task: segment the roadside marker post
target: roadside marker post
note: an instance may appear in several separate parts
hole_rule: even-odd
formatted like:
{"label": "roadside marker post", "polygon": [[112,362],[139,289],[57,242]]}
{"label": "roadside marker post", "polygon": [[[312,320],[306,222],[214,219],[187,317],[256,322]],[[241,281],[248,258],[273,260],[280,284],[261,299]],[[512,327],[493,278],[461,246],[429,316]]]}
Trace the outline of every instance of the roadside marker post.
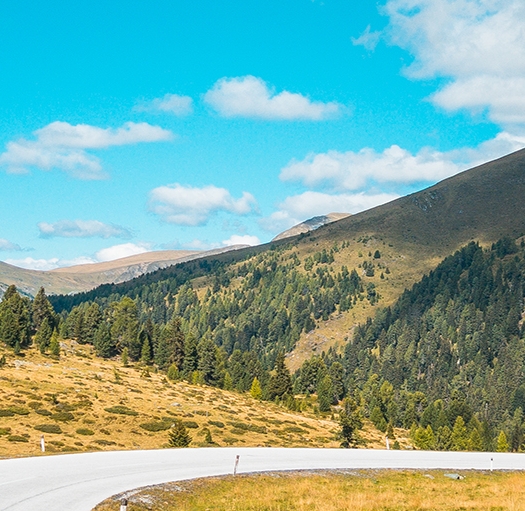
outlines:
{"label": "roadside marker post", "polygon": [[41,435],[40,443],[41,451],[44,452],[45,452],[45,440],[44,435]]}
{"label": "roadside marker post", "polygon": [[128,501],[126,498],[122,498],[120,504],[120,511],[127,511],[127,507]]}
{"label": "roadside marker post", "polygon": [[491,458],[490,461],[490,470],[492,473],[493,469],[493,458]]}
{"label": "roadside marker post", "polygon": [[237,455],[235,461],[233,475],[235,476],[237,474],[237,470],[240,458],[240,455]]}

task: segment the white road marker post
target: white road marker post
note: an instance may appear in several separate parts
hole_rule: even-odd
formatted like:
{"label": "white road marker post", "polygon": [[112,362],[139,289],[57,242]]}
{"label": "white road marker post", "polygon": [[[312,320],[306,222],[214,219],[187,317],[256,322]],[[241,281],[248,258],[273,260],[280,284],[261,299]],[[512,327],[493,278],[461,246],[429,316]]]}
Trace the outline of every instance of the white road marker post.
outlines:
{"label": "white road marker post", "polygon": [[490,463],[490,470],[492,473],[493,469],[493,459],[491,456]]}
{"label": "white road marker post", "polygon": [[120,504],[120,511],[127,511],[127,507],[128,501],[126,498],[122,498]]}
{"label": "white road marker post", "polygon": [[387,434],[385,437],[386,449],[389,450],[390,448],[389,438]]}
{"label": "white road marker post", "polygon": [[237,455],[235,461],[233,475],[235,476],[237,474],[237,470],[240,458],[240,455]]}
{"label": "white road marker post", "polygon": [[41,435],[40,442],[41,451],[44,452],[45,452],[45,440],[44,435]]}

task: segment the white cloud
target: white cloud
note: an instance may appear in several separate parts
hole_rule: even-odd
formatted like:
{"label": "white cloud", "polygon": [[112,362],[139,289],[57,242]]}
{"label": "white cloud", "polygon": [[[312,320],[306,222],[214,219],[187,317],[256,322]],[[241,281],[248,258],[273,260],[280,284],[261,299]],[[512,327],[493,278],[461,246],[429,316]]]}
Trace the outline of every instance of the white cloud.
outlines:
{"label": "white cloud", "polygon": [[92,237],[109,238],[114,237],[128,239],[132,236],[131,232],[127,229],[118,225],[108,224],[95,220],[63,220],[53,223],[41,222],[37,225],[40,231],[40,237],[45,238],[59,237],[70,238],[88,238]]}
{"label": "white cloud", "polygon": [[240,215],[248,214],[256,209],[257,205],[255,198],[249,192],[243,192],[242,197],[238,199],[234,199],[228,190],[210,185],[200,188],[175,184],[155,188],[150,193],[150,210],[162,217],[164,221],[175,224],[192,226],[204,224],[213,213],[224,211]]}
{"label": "white cloud", "polygon": [[43,259],[36,259],[29,257],[22,259],[6,259],[5,262],[14,266],[21,268],[33,270],[46,271],[54,269],[59,267],[59,258]]}
{"label": "white cloud", "polygon": [[204,101],[214,108],[218,113],[226,117],[247,117],[271,120],[321,120],[337,116],[342,110],[342,106],[334,102],[325,103],[312,101],[302,94],[285,91],[276,94],[261,78],[251,76],[231,78],[223,78],[217,81],[212,88],[204,96]]}
{"label": "white cloud", "polygon": [[234,234],[228,239],[222,241],[222,245],[225,246],[243,245],[247,245],[254,246],[262,244],[260,240],[257,236],[249,235],[238,235]]}
{"label": "white cloud", "polygon": [[178,116],[183,116],[191,114],[193,111],[193,101],[191,97],[174,94],[167,94],[161,98],[156,98],[150,102],[139,105],[136,109],[140,111],[159,111],[171,113]]}
{"label": "white cloud", "polygon": [[307,186],[311,187],[325,183],[329,183],[335,187],[350,190],[362,189],[368,181],[404,183],[419,181],[436,181],[457,173],[459,169],[456,165],[443,157],[443,153],[428,148],[422,149],[416,156],[394,144],[380,153],[370,148],[365,148],[357,152],[349,151],[345,153],[334,151],[318,154],[310,154],[301,162],[293,161],[281,171],[280,178],[285,181],[300,180]]}
{"label": "white cloud", "polygon": [[415,61],[405,70],[408,76],[418,79],[437,77],[451,77],[451,82],[430,98],[438,105],[449,110],[466,109],[477,112],[488,108],[489,117],[495,122],[505,125],[525,123],[525,16],[525,2],[521,0],[389,0],[383,10],[390,18],[387,33],[391,42],[411,52]]}
{"label": "white cloud", "polygon": [[20,245],[13,243],[6,239],[0,238],[0,251],[21,251],[25,250],[21,248]]}
{"label": "white cloud", "polygon": [[381,31],[370,32],[371,28],[369,24],[361,36],[357,38],[351,38],[353,45],[358,46],[363,46],[366,50],[371,51],[375,49],[381,38]]}
{"label": "white cloud", "polygon": [[97,262],[105,262],[130,256],[141,254],[151,250],[151,245],[147,243],[127,243],[123,244],[120,244],[99,250],[95,255]]}
{"label": "white cloud", "polygon": [[56,168],[63,170],[80,179],[100,179],[105,177],[99,158],[85,151],[92,149],[102,149],[114,146],[133,144],[141,142],[153,142],[169,140],[174,137],[171,132],[162,128],[145,123],[135,123],[129,122],[116,129],[108,128],[106,129],[84,124],[72,125],[66,122],[57,121],[33,132],[34,140],[21,139],[7,143],[7,150],[0,155],[0,165],[7,167],[8,172],[15,173],[27,173],[29,167],[36,167],[45,170]]}
{"label": "white cloud", "polygon": [[388,202],[397,198],[395,194],[382,193],[374,194],[363,193],[347,194],[330,194],[312,191],[308,191],[301,194],[288,197],[278,205],[278,210],[269,217],[260,220],[261,227],[270,232],[277,232],[282,231],[315,216],[325,215],[331,212],[350,213],[356,213]]}

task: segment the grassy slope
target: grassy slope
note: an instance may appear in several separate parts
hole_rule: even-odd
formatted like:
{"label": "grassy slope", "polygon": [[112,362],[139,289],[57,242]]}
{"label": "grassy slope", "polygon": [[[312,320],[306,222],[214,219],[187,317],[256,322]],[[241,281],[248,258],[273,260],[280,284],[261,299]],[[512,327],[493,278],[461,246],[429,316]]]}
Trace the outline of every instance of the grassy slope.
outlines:
{"label": "grassy slope", "polygon": [[[142,428],[139,424],[166,421],[168,426],[177,418],[195,423],[199,427],[187,429],[193,438],[192,446],[203,445],[205,426],[211,430],[213,440],[219,445],[262,446],[297,446],[338,447],[335,437],[338,426],[329,416],[319,417],[309,412],[292,412],[271,403],[256,401],[249,396],[208,387],[168,382],[163,375],[153,373],[147,378],[140,367],[124,367],[116,361],[108,361],[93,357],[89,347],[65,341],[60,362],[43,356],[34,349],[29,350],[22,359],[0,348],[0,355],[6,353],[8,365],[0,369],[0,434],[0,457],[39,455],[39,440],[42,433],[34,427],[43,424],[60,426],[62,434],[45,433],[48,451],[57,452],[150,448],[160,448],[167,445],[167,431],[150,432]],[[368,447],[383,448],[383,436],[368,423],[362,436],[370,442]],[[139,414],[134,416],[111,413],[105,410],[118,405],[125,406]],[[74,417],[65,422],[48,415],[43,415],[35,410],[45,410],[49,413],[68,412]],[[28,442],[9,441],[9,436],[25,436]],[[408,445],[403,431],[399,431],[401,445]],[[6,409],[17,412],[12,417],[1,416]],[[92,430],[92,435],[79,433],[79,429]]]}
{"label": "grassy slope", "polygon": [[[128,493],[130,511],[232,511],[281,511],[373,511],[388,510],[407,511],[435,510],[439,511],[460,510],[510,510],[515,511],[525,509],[525,473],[489,473],[463,472],[464,480],[452,480],[445,477],[442,471],[421,472],[413,471],[348,471],[265,474],[205,479],[155,486]],[[119,496],[115,496],[98,505],[94,511],[109,511],[117,508]]]}

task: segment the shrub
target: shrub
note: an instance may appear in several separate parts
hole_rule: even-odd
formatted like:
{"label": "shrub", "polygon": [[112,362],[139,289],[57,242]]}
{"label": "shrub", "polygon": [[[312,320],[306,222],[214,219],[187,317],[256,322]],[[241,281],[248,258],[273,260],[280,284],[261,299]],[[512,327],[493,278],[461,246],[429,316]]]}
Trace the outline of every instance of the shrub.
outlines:
{"label": "shrub", "polygon": [[96,434],[91,430],[87,428],[80,428],[76,430],[77,435],[78,434],[88,436]]}
{"label": "shrub", "polygon": [[74,419],[74,415],[72,413],[68,412],[57,412],[50,415],[50,416],[53,420],[66,422]]}
{"label": "shrub", "polygon": [[200,426],[194,421],[184,421],[184,426],[191,429],[196,429]]}
{"label": "shrub", "polygon": [[6,409],[12,412],[13,414],[22,415],[27,415],[31,412],[26,408],[18,406],[10,406]]}
{"label": "shrub", "polygon": [[14,416],[14,412],[8,409],[0,409],[0,417],[10,417]]}
{"label": "shrub", "polygon": [[219,428],[224,428],[225,426],[225,424],[219,421],[210,420],[209,422],[208,420],[208,424],[215,426]]}
{"label": "shrub", "polygon": [[143,423],[139,425],[142,429],[153,432],[164,431],[170,429],[170,428],[172,424],[171,422],[162,421],[159,421],[155,422],[151,422]]}
{"label": "shrub", "polygon": [[253,432],[265,434],[267,433],[267,428],[264,426],[260,426],[253,424],[249,424],[238,421],[230,421],[229,424],[231,425],[236,429]]}
{"label": "shrub", "polygon": [[98,439],[94,440],[94,443],[105,446],[116,445],[116,442],[111,441],[103,439]]}
{"label": "shrub", "polygon": [[29,440],[25,437],[17,435],[11,435],[7,437],[7,440],[11,442],[29,442]]}
{"label": "shrub", "polygon": [[59,425],[53,424],[40,424],[42,425],[38,425],[34,426],[34,429],[45,433],[58,434],[62,433],[62,431]]}
{"label": "shrub", "polygon": [[117,405],[115,406],[109,407],[104,409],[105,411],[109,413],[126,415],[133,416],[137,416],[138,414],[139,413],[125,406],[121,405]]}
{"label": "shrub", "polygon": [[4,428],[0,428],[0,436],[2,436],[10,434],[11,430],[11,428],[10,427],[6,427]]}
{"label": "shrub", "polygon": [[45,416],[51,416],[52,414],[51,412],[45,409],[35,409],[35,412],[38,414]]}

